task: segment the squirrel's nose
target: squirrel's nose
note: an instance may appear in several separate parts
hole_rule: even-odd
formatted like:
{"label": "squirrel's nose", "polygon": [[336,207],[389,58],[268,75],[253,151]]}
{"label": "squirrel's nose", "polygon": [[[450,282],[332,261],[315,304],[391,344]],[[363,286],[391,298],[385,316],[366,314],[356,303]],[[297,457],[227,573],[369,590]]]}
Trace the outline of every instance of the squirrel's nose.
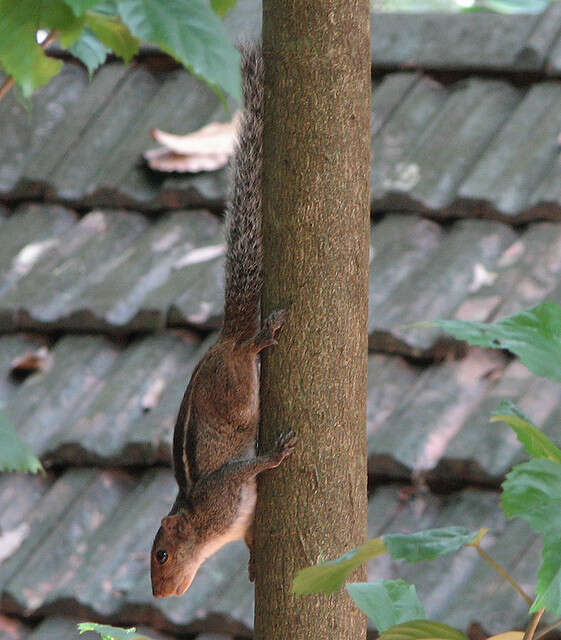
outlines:
{"label": "squirrel's nose", "polygon": [[173,588],[166,589],[164,583],[161,582],[157,583],[152,583],[152,593],[155,598],[159,598],[166,597],[171,595],[175,595],[175,592]]}

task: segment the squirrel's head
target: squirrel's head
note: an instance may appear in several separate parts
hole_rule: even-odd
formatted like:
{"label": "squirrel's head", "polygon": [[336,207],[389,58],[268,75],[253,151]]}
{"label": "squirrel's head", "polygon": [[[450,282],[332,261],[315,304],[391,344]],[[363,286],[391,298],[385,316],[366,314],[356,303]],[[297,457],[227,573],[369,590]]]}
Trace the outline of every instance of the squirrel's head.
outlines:
{"label": "squirrel's head", "polygon": [[204,559],[201,555],[197,537],[186,516],[182,514],[173,514],[163,518],[159,529],[154,540],[151,553],[151,577],[153,596],[158,597],[177,595],[182,595],[190,585],[200,565]]}

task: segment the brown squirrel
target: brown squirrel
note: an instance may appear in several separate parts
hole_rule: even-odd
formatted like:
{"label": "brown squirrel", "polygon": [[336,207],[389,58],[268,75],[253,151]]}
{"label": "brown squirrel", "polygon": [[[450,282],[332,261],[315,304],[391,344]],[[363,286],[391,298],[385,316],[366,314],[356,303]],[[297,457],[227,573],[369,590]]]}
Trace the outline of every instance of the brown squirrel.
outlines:
{"label": "brown squirrel", "polygon": [[151,577],[153,594],[157,597],[183,594],[190,585],[200,565],[226,543],[243,537],[250,551],[249,576],[253,580],[252,528],[256,494],[256,476],[263,471],[278,466],[294,449],[296,438],[293,432],[282,435],[271,452],[256,456],[255,447],[259,417],[259,353],[267,347],[276,344],[275,335],[285,322],[284,310],[271,314],[260,328],[261,266],[261,182],[264,76],[262,55],[259,46],[242,47],[242,76],[245,105],[233,164],[233,187],[226,213],[227,245],[224,323],[218,339],[195,368],[181,403],[173,435],[173,468],[179,491],[169,514],[163,518],[151,550]]}

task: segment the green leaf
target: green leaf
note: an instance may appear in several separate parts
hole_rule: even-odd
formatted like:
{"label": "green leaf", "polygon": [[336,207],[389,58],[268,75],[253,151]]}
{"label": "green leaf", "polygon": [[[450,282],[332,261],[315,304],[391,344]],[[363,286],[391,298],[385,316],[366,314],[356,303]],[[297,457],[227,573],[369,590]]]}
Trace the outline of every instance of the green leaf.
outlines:
{"label": "green leaf", "polygon": [[100,3],[99,0],[63,0],[72,10],[75,16],[80,16],[84,15],[87,11],[93,8]]}
{"label": "green leaf", "polygon": [[98,67],[106,61],[107,54],[111,51],[103,44],[86,28],[76,43],[73,44],[69,49],[70,52],[84,63],[87,68],[90,75],[91,76]]}
{"label": "green leaf", "polygon": [[92,31],[99,40],[102,43],[120,57],[127,63],[139,51],[139,40],[132,35],[128,28],[118,17],[96,12],[88,12],[85,17],[86,24]]}
{"label": "green leaf", "polygon": [[527,521],[531,528],[538,533],[546,535],[551,534],[556,537],[561,528],[561,464],[544,458],[536,458],[516,466],[507,475],[502,485],[501,505],[507,518],[520,517]]}
{"label": "green leaf", "polygon": [[43,49],[36,43],[36,33],[40,25],[39,20],[44,3],[40,0],[0,0],[0,14],[2,18],[0,22],[0,65],[7,75],[11,75],[20,87],[25,98],[29,97],[35,89],[45,84],[55,75],[59,73],[62,67],[62,62],[45,56]]}
{"label": "green leaf", "polygon": [[77,17],[67,4],[62,0],[51,0],[41,5],[39,26],[58,33],[57,38],[64,47],[69,47],[78,39],[84,28],[84,17]]}
{"label": "green leaf", "polygon": [[77,624],[80,634],[89,631],[94,631],[101,635],[102,640],[150,640],[148,637],[137,633],[135,628],[126,629],[107,625],[103,625],[91,622],[86,622]]}
{"label": "green leaf", "polygon": [[385,552],[389,551],[394,559],[403,559],[410,562],[417,562],[430,559],[456,550],[464,545],[469,544],[481,535],[482,531],[471,531],[462,527],[448,527],[409,534],[388,534],[380,538],[376,538],[332,561],[319,565],[309,567],[298,572],[293,582],[292,591],[299,594],[305,594],[322,592],[331,593],[340,589],[350,572],[364,562]]}
{"label": "green leaf", "polygon": [[178,60],[190,71],[214,89],[224,102],[224,91],[241,103],[239,53],[230,42],[222,22],[203,0],[136,0],[118,0],[118,7],[121,18],[135,36],[158,46]]}
{"label": "green leaf", "polygon": [[557,616],[561,615],[561,540],[557,535],[556,538],[548,541],[546,537],[542,554],[542,564],[538,572],[538,584],[536,588],[536,594],[537,596],[529,612],[535,612],[543,608]]}
{"label": "green leaf", "polygon": [[503,421],[509,425],[515,432],[519,440],[523,445],[528,454],[536,458],[544,458],[561,463],[561,450],[535,426],[523,412],[510,401],[503,401],[496,410],[492,413],[491,422]]}
{"label": "green leaf", "polygon": [[528,522],[533,530],[544,535],[544,544],[542,554],[542,563],[538,573],[538,585],[536,589],[537,596],[530,610],[534,612],[544,608],[557,616],[561,615],[561,464],[557,461],[542,457],[533,459],[514,467],[503,483],[502,488],[501,504],[508,518],[520,517]]}
{"label": "green leaf", "polygon": [[0,410],[0,471],[21,471],[35,473],[43,470],[41,463],[33,453],[30,448],[19,436],[15,431],[3,412]]}
{"label": "green leaf", "polygon": [[236,4],[236,0],[210,0],[210,5],[214,12],[221,17],[224,17],[229,9],[233,8]]}
{"label": "green leaf", "polygon": [[392,627],[380,634],[379,640],[468,640],[464,634],[457,630],[447,625],[431,621],[415,621],[408,622]]}
{"label": "green leaf", "polygon": [[463,546],[472,542],[478,535],[479,531],[471,531],[463,527],[453,526],[449,527],[429,530],[408,534],[387,534],[383,536],[384,542],[393,559],[402,559],[412,563],[429,560],[457,550]]}
{"label": "green leaf", "polygon": [[292,592],[297,594],[324,593],[331,593],[340,589],[348,575],[357,567],[366,561],[387,551],[382,538],[373,538],[356,549],[346,553],[338,559],[304,569],[299,571],[293,581]]}
{"label": "green leaf", "polygon": [[117,0],[103,0],[96,3],[95,8],[95,13],[103,13],[109,15],[118,16],[119,14],[117,6]]}
{"label": "green leaf", "polygon": [[506,349],[517,355],[525,366],[536,375],[561,381],[561,308],[556,302],[544,302],[528,310],[504,318],[494,323],[440,320],[428,324],[438,326],[460,340],[465,340],[472,345],[500,349]]}
{"label": "green leaf", "polygon": [[392,626],[413,620],[422,620],[427,617],[423,606],[419,600],[414,585],[409,584],[402,580],[381,580],[373,583],[352,583],[347,585],[347,590],[357,605],[374,623],[379,632],[383,632]]}

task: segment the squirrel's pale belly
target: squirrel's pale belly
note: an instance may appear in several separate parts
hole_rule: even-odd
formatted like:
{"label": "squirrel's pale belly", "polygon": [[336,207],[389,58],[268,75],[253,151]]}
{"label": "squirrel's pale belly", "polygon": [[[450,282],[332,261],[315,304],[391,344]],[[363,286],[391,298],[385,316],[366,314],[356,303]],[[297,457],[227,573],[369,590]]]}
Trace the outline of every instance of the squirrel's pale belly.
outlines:
{"label": "squirrel's pale belly", "polygon": [[229,542],[244,538],[248,530],[252,524],[257,497],[256,481],[253,479],[242,486],[239,508],[236,519],[231,525],[226,532],[209,540],[202,550],[202,561],[211,556]]}

